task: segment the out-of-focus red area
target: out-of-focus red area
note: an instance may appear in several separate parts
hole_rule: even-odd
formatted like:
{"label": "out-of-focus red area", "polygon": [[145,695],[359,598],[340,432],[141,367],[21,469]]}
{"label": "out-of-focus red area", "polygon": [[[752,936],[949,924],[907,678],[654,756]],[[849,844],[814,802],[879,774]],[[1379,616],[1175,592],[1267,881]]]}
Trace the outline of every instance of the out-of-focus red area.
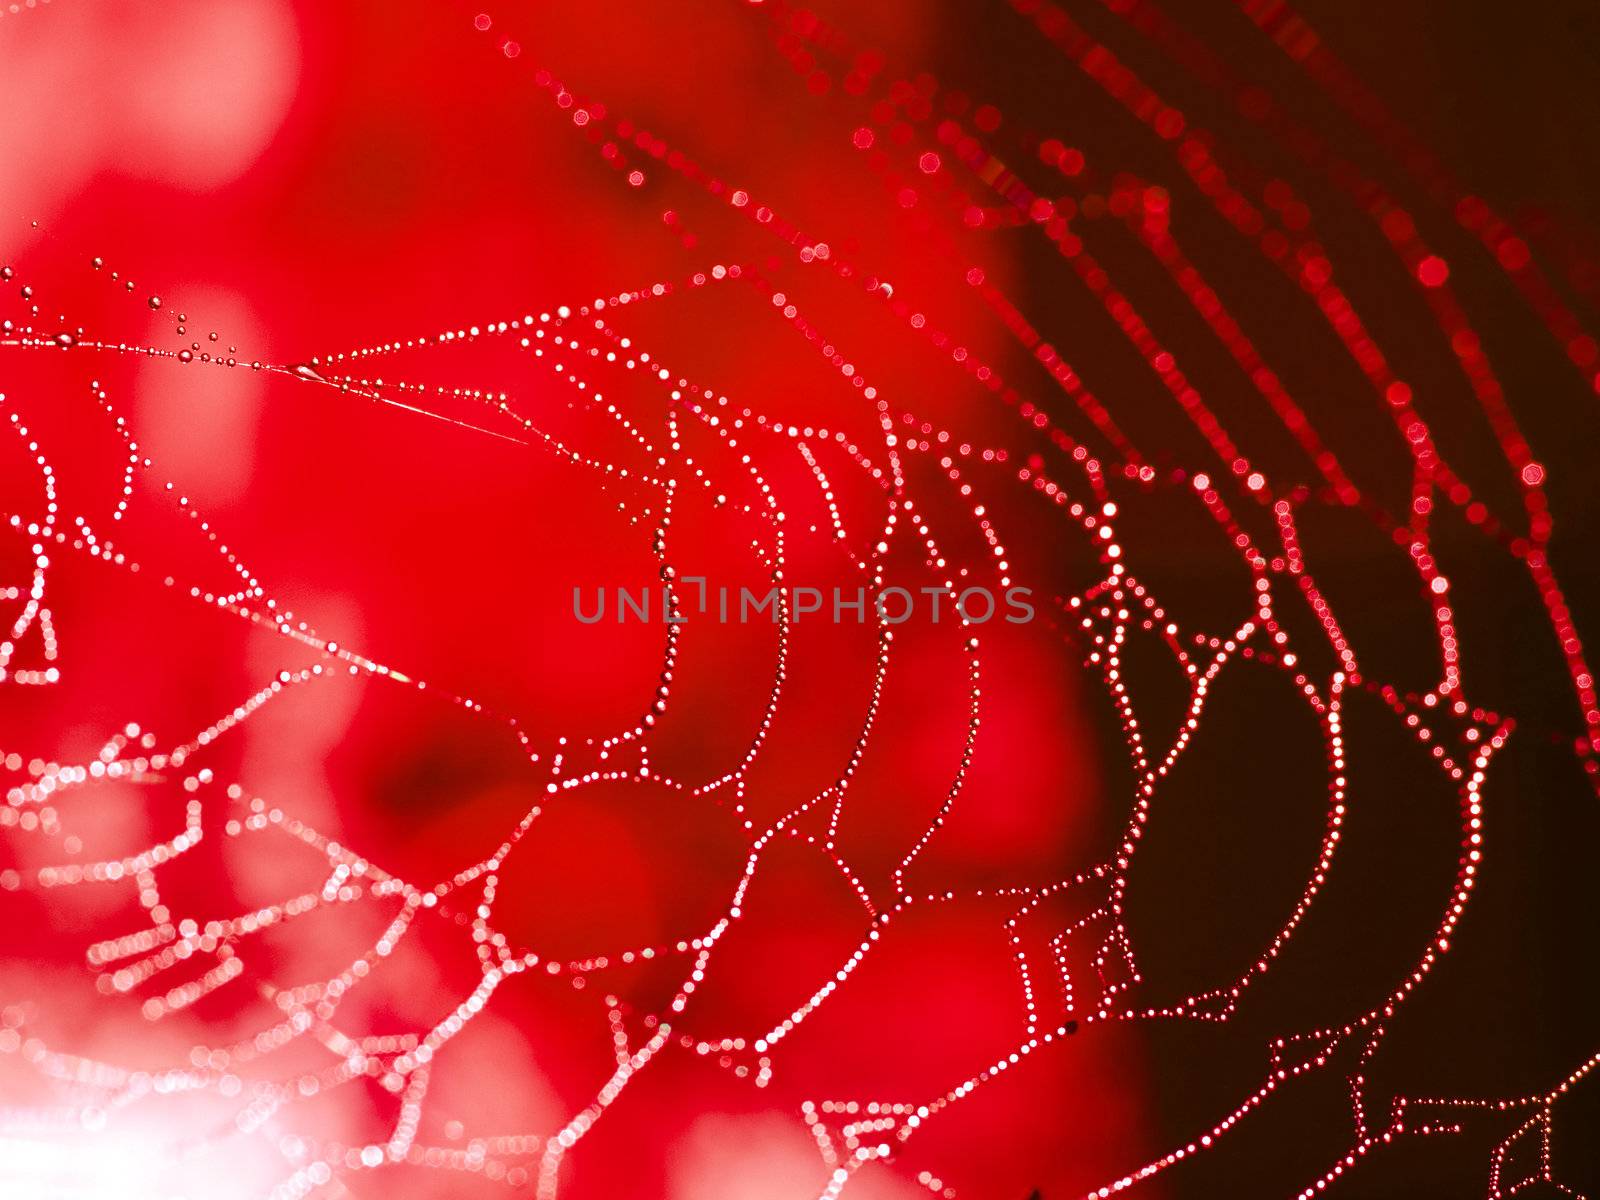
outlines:
{"label": "out-of-focus red area", "polygon": [[[708,387],[783,419],[876,436],[873,407],[747,284],[683,285],[716,263],[768,270],[866,376],[982,443],[1000,428],[902,328],[866,323],[881,300],[793,263],[793,251],[635,143],[615,168],[533,76],[541,65],[805,225],[817,225],[958,320],[977,303],[855,166],[847,97],[813,98],[774,58],[759,17],[634,3],[493,14],[488,31],[455,4],[340,5],[56,5],[0,23],[2,257],[30,281],[40,321],[98,339],[195,352],[195,361],[106,351],[7,359],[6,405],[30,430],[3,447],[12,481],[46,454],[62,503],[140,570],[56,548],[49,593],[60,682],[4,695],[0,757],[88,763],[131,722],[158,752],[194,740],[282,673],[328,663],[173,768],[63,798],[76,840],[20,840],[10,872],[137,853],[182,831],[187,800],[203,803],[204,840],[156,873],[160,906],[204,925],[325,888],[328,858],[274,829],[229,838],[230,784],[424,889],[490,856],[534,804],[547,807],[499,876],[494,919],[512,943],[563,964],[609,954],[611,969],[511,978],[434,1061],[414,1140],[471,1167],[339,1171],[345,1195],[472,1195],[535,1179],[539,1154],[486,1180],[478,1138],[552,1136],[589,1105],[618,1066],[616,1037],[644,1046],[694,957],[674,945],[704,935],[728,905],[758,831],[839,776],[859,735],[873,687],[874,634],[856,624],[801,626],[785,656],[786,687],[743,797],[616,781],[546,796],[561,760],[596,761],[583,742],[631,727],[655,698],[664,627],[573,620],[571,591],[657,580],[638,492],[558,457],[265,369],[353,348],[535,314],[666,281],[678,291],[615,315],[618,332]],[[970,682],[962,635],[950,625],[904,630],[838,837],[856,885],[818,847],[826,812],[778,838],[673,1038],[561,1167],[562,1196],[811,1197],[832,1179],[802,1103],[922,1104],[1015,1049],[1026,1016],[1004,925],[1015,902],[972,895],[1057,875],[1104,852],[1103,789],[1076,660],[1043,624],[995,630],[984,666],[985,723],[960,810],[909,878],[914,892],[961,893],[900,918],[893,938],[774,1055],[769,1085],[751,1044],[835,976],[874,925],[856,886],[879,896],[948,793],[965,741]],[[467,892],[418,925],[326,1018],[273,1053],[206,1055],[282,1021],[281,992],[344,971],[396,915],[393,899],[327,904],[245,940],[242,977],[155,1021],[144,1004],[218,965],[206,954],[119,993],[85,964],[86,946],[151,924],[136,887],[125,881],[7,894],[5,1001],[26,1038],[133,1071],[214,1068],[232,1083],[143,1100],[95,1117],[93,1164],[44,1163],[96,1194],[153,1194],[256,1195],[388,1137],[407,1098],[383,1086],[383,1070],[330,1087],[357,1047],[432,1029],[479,985]],[[945,1118],[939,1142],[851,1181],[852,1196],[1001,1195],[1087,1185],[1140,1155],[1140,1054],[1114,1027],[993,1084]],[[670,709],[650,741],[653,766],[694,787],[735,769],[761,727],[779,658],[773,626],[687,626]],[[593,457],[655,468],[614,424],[578,410],[546,361],[467,340],[352,368],[390,381],[511,393],[521,414]],[[791,527],[796,579],[854,586],[814,477],[790,444],[753,443]],[[759,584],[747,522],[688,490],[672,512],[673,555],[718,582]],[[320,637],[427,683],[427,691],[362,672],[187,594],[249,589],[254,581]],[[930,472],[917,509],[958,562],[985,563],[966,499]],[[883,497],[831,443],[818,449],[860,553],[883,523]],[[855,14],[911,61],[940,43],[938,14],[897,3]],[[659,441],[665,409],[658,381],[610,375],[617,404]],[[737,486],[739,464],[702,431],[685,433],[721,489]],[[435,395],[417,404],[492,426],[483,406]],[[141,460],[123,518],[124,421]],[[740,1038],[739,1050],[703,1055],[680,1040]],[[36,1084],[9,1079],[5,1103],[38,1103]],[[284,1094],[235,1116],[267,1080]],[[1006,354],[991,321],[974,352]],[[667,964],[613,960],[658,945]],[[26,578],[26,536],[4,550]]]}

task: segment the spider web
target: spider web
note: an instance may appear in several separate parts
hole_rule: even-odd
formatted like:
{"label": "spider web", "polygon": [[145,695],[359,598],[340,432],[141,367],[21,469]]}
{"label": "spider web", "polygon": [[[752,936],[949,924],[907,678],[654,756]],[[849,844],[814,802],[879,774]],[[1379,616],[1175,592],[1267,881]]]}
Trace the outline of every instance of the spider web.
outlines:
{"label": "spider web", "polygon": [[[527,81],[633,194],[662,175],[692,200],[663,223],[695,261],[684,273],[281,363],[250,358],[120,272],[111,256],[82,268],[137,315],[176,318],[170,345],[123,339],[40,306],[53,280],[8,269],[7,357],[85,365],[138,355],[172,371],[246,372],[428,428],[460,463],[495,442],[621,512],[682,622],[651,625],[659,676],[630,719],[601,733],[549,732],[412,666],[403,650],[329,640],[143,449],[113,390],[0,397],[10,440],[3,515],[18,573],[4,583],[0,678],[9,706],[62,684],[72,637],[62,566],[133,577],[173,608],[218,613],[302,655],[194,728],[150,729],[137,713],[102,715],[96,753],[71,758],[20,717],[0,742],[6,784],[0,895],[73,959],[71,971],[7,978],[0,1041],[10,1103],[0,1114],[4,1167],[32,1195],[360,1195],[361,1180],[416,1167],[423,1188],[440,1172],[558,1197],[590,1140],[667,1060],[696,1060],[759,1092],[835,1044],[788,1053],[917,922],[953,913],[991,928],[1009,967],[1002,1051],[897,1094],[812,1093],[787,1114],[816,1146],[809,1196],[865,1192],[881,1175],[941,1197],[991,1194],[934,1166],[942,1130],[1008,1078],[1131,1025],[1233,1025],[1299,945],[1341,872],[1363,752],[1350,711],[1379,712],[1453,801],[1451,876],[1424,899],[1431,918],[1376,995],[1333,1018],[1295,1013],[1252,1044],[1254,1079],[1190,1136],[1104,1175],[1089,1196],[1132,1190],[1220,1150],[1302,1078],[1336,1076],[1345,1094],[1344,1147],[1330,1160],[1306,1159],[1301,1195],[1314,1196],[1373,1152],[1411,1138],[1451,1137],[1484,1113],[1501,1117],[1486,1172],[1490,1198],[1543,1183],[1568,1192],[1552,1142],[1564,1098],[1600,1061],[1580,1055],[1536,1094],[1441,1096],[1369,1086],[1397,1019],[1434,978],[1470,913],[1490,846],[1494,764],[1519,722],[1469,697],[1473,645],[1462,629],[1443,525],[1528,582],[1564,669],[1571,749],[1592,784],[1600,713],[1585,650],[1548,553],[1555,523],[1540,462],[1445,255],[1422,233],[1446,213],[1532,311],[1586,391],[1600,390],[1596,346],[1577,314],[1587,274],[1553,282],[1520,231],[1423,149],[1287,5],[1239,4],[1262,35],[1407,172],[1404,188],[1388,186],[1154,4],[1104,3],[1111,26],[1200,86],[1233,98],[1254,130],[1321,185],[1305,197],[1225,136],[1197,125],[1062,8],[1012,0],[1035,38],[1144,129],[1164,184],[1085,151],[1066,134],[1010,135],[1005,113],[949,91],[812,13],[766,2],[741,13],[797,71],[795,106],[819,104],[888,209],[909,213],[927,261],[962,285],[1011,344],[991,361],[961,320],[901,283],[899,262],[789,215],[785,198],[723,180],[680,147],[533,61],[511,19],[465,14],[462,48]],[[893,682],[937,632],[868,609],[857,648],[870,666],[837,689],[854,733],[820,788],[795,794],[762,773],[787,720],[814,703],[795,683],[811,647],[790,589],[800,580],[865,590],[1031,586],[1040,612],[1026,633],[1076,658],[1103,695],[1126,762],[1108,850],[1043,877],[992,876],[970,885],[943,859],[992,736],[991,648],[1016,632],[956,617],[936,661],[957,702],[917,752],[947,766],[936,804],[900,829],[877,812],[895,798],[866,782],[882,741],[921,737],[892,718]],[[1271,676],[1320,742],[1320,831],[1291,865],[1296,887],[1246,961],[1210,963],[1203,986],[1149,964],[1136,918],[1146,842],[1183,767],[1246,672]],[[349,840],[289,796],[260,792],[214,757],[267,709],[354,678],[511,748],[526,776],[523,806],[475,851],[464,837],[404,858]],[[716,898],[705,920],[663,938],[581,946],[523,931],[518,870],[558,815],[639,790],[725,825],[738,853],[681,867]],[[612,1051],[583,1064],[593,1086],[548,1127],[432,1125],[454,1045],[519,989],[559,992]],[[1398,503],[1376,495],[1314,401],[1292,393],[1257,326],[1185,231],[1191,205],[1218,222],[1253,269],[1282,280],[1344,358],[1387,443],[1353,453],[1405,465]],[[724,521],[741,553],[715,577],[775,588],[778,606],[755,675],[760,701],[726,767],[700,754],[674,709],[708,610],[695,600],[703,549],[686,530]],[[824,866],[849,894],[855,930],[839,954],[808,978],[766,986],[770,1020],[733,1020],[714,1001],[772,863],[791,849]],[[1330,511],[1354,516],[1400,552],[1409,604],[1421,603],[1433,677],[1419,689],[1386,676],[1322,574],[1339,545],[1308,528]],[[1169,406],[1154,427],[1045,338],[1032,296],[963,241],[1013,237],[1099,309]],[[659,332],[656,311],[722,303],[833,381],[807,412],[723,385],[696,346]],[[1477,411],[1436,413],[1421,402],[1348,274],[1400,281],[1421,304],[1401,332],[1445,345]],[[907,338],[968,406],[1007,412],[1007,436],[986,443],[912,388],[865,365],[889,336]],[[419,943],[419,954],[469,963],[429,1020],[393,1020],[362,1000]],[[36,408],[68,406],[120,446],[109,501],[61,468]],[[268,940],[326,914],[363,937],[335,967],[306,976]],[[1455,466],[1444,425],[1471,421],[1491,431],[1502,478],[1476,489]],[[1179,533],[1224,548],[1202,611],[1164,563]],[[128,551],[120,534],[145,509],[210,557]],[[1389,260],[1374,263],[1318,223],[1338,203],[1357,211]],[[108,805],[167,815],[156,838],[119,846]],[[1178,357],[1232,362],[1231,396],[1206,395]],[[382,1131],[353,1139],[323,1106],[351,1094]],[[247,853],[259,900],[220,909]],[[865,317],[836,329],[826,291],[849,292]],[[134,906],[75,909],[66,897],[92,891]],[[517,387],[481,386],[504,361],[519,364]],[[101,1010],[161,1034],[139,1042]],[[207,1007],[249,991],[238,1011]]]}

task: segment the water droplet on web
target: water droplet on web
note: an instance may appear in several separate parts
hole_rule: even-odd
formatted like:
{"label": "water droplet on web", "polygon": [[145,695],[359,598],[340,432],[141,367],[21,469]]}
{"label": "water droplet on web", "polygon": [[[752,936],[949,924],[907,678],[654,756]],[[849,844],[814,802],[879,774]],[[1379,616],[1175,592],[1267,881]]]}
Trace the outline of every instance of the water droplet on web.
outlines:
{"label": "water droplet on web", "polygon": [[162,306],[162,301],[160,297],[152,295],[148,300],[149,307],[153,310],[159,310]]}
{"label": "water droplet on web", "polygon": [[301,379],[312,382],[325,382],[324,377],[311,365],[305,363],[293,364],[290,368],[292,374]]}

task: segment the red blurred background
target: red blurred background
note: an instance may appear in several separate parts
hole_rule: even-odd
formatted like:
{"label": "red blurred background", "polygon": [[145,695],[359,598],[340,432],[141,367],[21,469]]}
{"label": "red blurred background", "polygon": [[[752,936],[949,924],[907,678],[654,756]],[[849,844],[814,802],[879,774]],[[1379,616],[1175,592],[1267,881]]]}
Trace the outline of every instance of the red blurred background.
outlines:
{"label": "red blurred background", "polygon": [[[1043,906],[1035,931],[1007,923],[1036,891],[1117,859],[1136,781],[1099,664],[1055,598],[1086,594],[1108,570],[1102,547],[1034,478],[1091,507],[1113,497],[1129,565],[1185,631],[1226,637],[1256,610],[1237,547],[1195,500],[1196,473],[1239,483],[1088,286],[1035,231],[1016,195],[1069,196],[1104,269],[1166,340],[1277,494],[1303,505],[1308,554],[1374,681],[1415,699],[1438,684],[1432,594],[1389,532],[1412,500],[1411,452],[1311,304],[1215,215],[1143,111],[1041,38],[1034,5],[514,4],[57,3],[0,17],[0,236],[6,329],[2,512],[44,521],[45,461],[66,540],[47,547],[50,630],[30,625],[0,695],[0,756],[13,789],[105,756],[166,755],[163,765],[73,788],[5,824],[0,1164],[29,1196],[485,1195],[559,1185],[561,1197],[815,1197],[835,1185],[848,1126],[894,1155],[847,1171],[849,1196],[1056,1197],[1102,1188],[1210,1132],[1270,1078],[1274,1039],[1359,1021],[1432,950],[1459,858],[1457,794],[1375,695],[1349,701],[1356,859],[1262,1002],[1230,1022],[1136,1019],[1248,973],[1314,869],[1329,769],[1325,732],[1281,671],[1229,666],[1115,916],[1139,935],[1141,991],[1114,1003],[1115,963],[1072,1003],[1013,957],[1106,903],[1099,875]],[[1375,1113],[1402,1096],[1502,1097],[1550,1089],[1594,1051],[1579,947],[1595,926],[1581,845],[1594,826],[1582,710],[1551,619],[1504,543],[1450,512],[1434,535],[1458,597],[1469,695],[1534,730],[1507,750],[1514,817],[1454,953],[1381,1042],[1342,1041],[1325,1072],[1139,1188],[1148,1195],[1295,1194],[1361,1144],[1347,1081],[1370,1076]],[[1337,270],[1460,473],[1514,533],[1529,521],[1503,430],[1479,414],[1417,286],[1322,160],[1298,158],[1232,89],[1154,49],[1138,5],[1086,4],[1073,17],[1273,183],[1307,198]],[[1236,12],[1199,18],[1192,32],[1407,202],[1448,260],[1566,522],[1550,552],[1582,616],[1594,392],[1435,197]],[[871,626],[750,624],[577,622],[573,590],[657,585],[662,561],[721,585],[766,587],[779,534],[788,579],[854,589],[867,560],[913,588],[950,575],[1035,587],[1041,620],[982,629],[977,734],[967,630],[920,619],[897,631],[885,667]],[[1347,467],[1367,506],[1340,503],[1156,264],[1100,210],[1150,180],[1167,188],[1187,248]],[[1581,318],[1591,282],[1559,239],[1584,239],[1586,185],[1443,150],[1495,203],[1575,198],[1536,250]],[[1441,143],[1440,96],[1479,105],[1444,52],[1416,67],[1401,19],[1384,35],[1345,32],[1354,59]],[[1506,1125],[1376,1152],[1358,1195],[1414,1195],[1420,1180],[1478,1181]],[[120,986],[94,946],[165,923],[224,921],[271,909],[273,920]],[[1125,672],[1157,751],[1182,729],[1190,682],[1137,631]],[[180,833],[197,798],[204,838],[143,878],[53,887],[52,868],[129,857]],[[420,1072],[402,1057],[480,989],[497,937],[539,964],[506,977]],[[1142,455],[1128,456],[1042,366],[1039,339],[1058,345]],[[38,536],[15,524],[2,547],[9,621],[26,599]],[[371,967],[361,962],[405,905],[382,880],[446,890]],[[875,397],[884,399],[906,468],[897,532],[883,551],[890,454]],[[1293,637],[1322,685],[1339,664],[1305,617]],[[1499,142],[1562,122],[1549,103],[1506,115]],[[897,874],[960,779],[960,796],[914,863],[895,915]],[[1592,108],[1558,59],[1539,98]],[[1073,1031],[961,1091],[1071,1013]],[[1052,137],[1084,150],[1081,181],[1047,163]],[[1273,536],[1267,508],[1227,491],[1256,539]],[[897,1141],[909,1113],[955,1091],[920,1132]],[[192,1002],[180,989],[216,969],[239,973]],[[1557,1134],[1568,1182],[1594,1166]],[[1071,446],[1108,465],[1101,495]]]}

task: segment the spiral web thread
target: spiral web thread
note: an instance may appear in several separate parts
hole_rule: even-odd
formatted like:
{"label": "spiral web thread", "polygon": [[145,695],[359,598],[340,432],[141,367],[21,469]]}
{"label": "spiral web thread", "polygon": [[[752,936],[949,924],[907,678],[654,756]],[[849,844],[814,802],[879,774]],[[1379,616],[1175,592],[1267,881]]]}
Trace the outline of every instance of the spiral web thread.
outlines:
{"label": "spiral web thread", "polygon": [[[1452,1133],[1464,1109],[1515,1111],[1521,1120],[1492,1153],[1487,1195],[1500,1198],[1540,1180],[1564,1189],[1549,1147],[1561,1097],[1600,1062],[1591,1055],[1537,1096],[1397,1097],[1385,1112],[1366,1102],[1364,1073],[1392,1019],[1438,963],[1469,906],[1486,843],[1484,788],[1515,721],[1467,699],[1448,580],[1430,550],[1431,514],[1447,505],[1533,583],[1565,659],[1584,732],[1574,749],[1592,780],[1599,719],[1592,672],[1546,551],[1554,525],[1537,462],[1442,259],[1398,199],[1148,2],[1104,0],[1107,11],[1203,85],[1241,97],[1244,115],[1368,217],[1429,307],[1514,475],[1524,511],[1497,514],[1458,477],[1335,274],[1308,203],[1173,107],[1059,8],[1036,0],[1011,0],[1044,40],[1144,126],[1250,253],[1291,280],[1357,365],[1412,463],[1411,505],[1399,518],[1369,502],[1172,232],[1173,196],[1159,184],[1098,169],[1065,140],[1045,138],[1025,173],[1049,181],[1035,192],[1000,154],[998,110],[949,105],[920,78],[884,79],[885,56],[807,13],[768,3],[749,10],[815,94],[840,85],[868,116],[848,136],[895,200],[955,229],[1032,228],[1100,303],[1222,464],[1210,471],[1162,465],[1118,424],[1114,400],[1096,394],[948,235],[931,236],[929,253],[962,276],[1063,393],[1028,397],[874,268],[785,219],[777,201],[742,190],[523,57],[519,42],[487,13],[473,20],[511,70],[523,71],[630,186],[663,169],[697,186],[809,268],[878,299],[883,318],[915,330],[928,357],[950,361],[980,405],[999,398],[1058,449],[1059,470],[960,440],[857,371],[845,342],[870,333],[822,330],[755,264],[724,263],[597,298],[283,364],[244,363],[214,347],[171,350],[60,330],[41,320],[30,281],[6,275],[31,311],[5,331],[8,353],[142,354],[206,369],[258,369],[452,424],[466,437],[505,437],[585,471],[625,497],[678,598],[668,531],[675,503],[692,494],[735,508],[752,529],[760,565],[776,581],[787,564],[783,498],[744,449],[788,446],[808,465],[841,545],[860,534],[836,500],[830,464],[845,463],[883,497],[885,520],[853,567],[881,592],[891,544],[912,540],[935,580],[960,588],[922,514],[953,500],[992,552],[994,582],[1014,583],[1003,533],[980,499],[1001,485],[1032,492],[1097,553],[1103,575],[1081,593],[1055,598],[1053,617],[1103,683],[1124,731],[1135,781],[1117,854],[1064,877],[1007,890],[1023,1032],[1010,1053],[911,1101],[819,1096],[801,1111],[820,1152],[817,1194],[833,1198],[880,1159],[914,1164],[918,1139],[938,1137],[938,1115],[1062,1040],[1113,1020],[1227,1021],[1293,938],[1337,863],[1347,804],[1342,704],[1353,688],[1375,693],[1458,792],[1460,863],[1432,934],[1382,1002],[1336,1026],[1306,1030],[1268,1046],[1260,1085],[1206,1131],[1091,1193],[1117,1193],[1217,1144],[1280,1086],[1338,1060],[1348,1072],[1352,1142],[1301,1194],[1312,1196],[1371,1150],[1400,1138]],[[967,631],[969,709],[959,766],[940,811],[903,856],[888,890],[870,891],[837,844],[895,648],[892,626],[879,620],[874,684],[859,737],[835,783],[765,826],[746,819],[750,854],[716,923],[673,945],[614,947],[583,961],[554,961],[500,932],[494,903],[500,873],[542,814],[534,805],[486,859],[409,879],[191,761],[280,695],[339,673],[372,677],[503,727],[547,780],[545,806],[599,782],[648,778],[684,793],[742,797],[782,698],[793,614],[781,599],[773,689],[742,761],[713,780],[673,780],[649,764],[651,731],[670,706],[679,627],[664,626],[663,682],[633,726],[543,760],[516,719],[351,647],[332,644],[288,611],[141,449],[104,390],[93,397],[127,446],[121,499],[109,514],[78,513],[14,398],[4,418],[37,470],[31,482],[8,481],[4,519],[33,555],[31,574],[0,589],[8,614],[0,676],[12,690],[55,685],[60,630],[50,614],[52,565],[70,555],[159,579],[162,565],[131,561],[110,536],[131,503],[175,504],[237,578],[227,593],[164,577],[173,604],[208,605],[315,652],[314,665],[276,676],[208,726],[170,742],[128,723],[87,763],[53,763],[0,743],[7,788],[0,830],[58,847],[58,865],[0,873],[5,894],[94,885],[133,889],[150,920],[88,941],[82,956],[109,1004],[135,1003],[157,1023],[222,987],[256,986],[278,1009],[276,1024],[225,1045],[202,1045],[164,1071],[130,1070],[33,1037],[29,1001],[6,995],[0,1052],[26,1065],[63,1103],[0,1111],[0,1143],[14,1165],[66,1188],[60,1146],[89,1144],[124,1111],[171,1092],[210,1092],[232,1105],[237,1136],[267,1141],[283,1160],[272,1198],[334,1193],[341,1178],[402,1164],[482,1175],[557,1196],[563,1160],[660,1054],[710,1056],[757,1088],[782,1069],[786,1039],[842,988],[910,910],[963,901],[917,878],[917,861],[960,803],[968,765],[981,748],[983,631]],[[1169,771],[1194,739],[1223,671],[1282,671],[1315,719],[1327,750],[1326,826],[1300,896],[1248,971],[1173,1005],[1142,1004],[1138,949],[1121,916],[1129,872]],[[662,958],[684,964],[676,996],[660,1013],[626,1013],[612,996],[602,1006],[617,1051],[588,1103],[559,1128],[472,1136],[466,1147],[422,1144],[417,1137],[437,1054],[520,975],[559,985]],[[718,1036],[681,1030],[771,846],[801,841],[834,863],[860,899],[864,933],[852,952],[771,1029]],[[695,380],[628,332],[631,310],[709,288],[742,289],[840,373],[840,393],[875,414],[882,437],[861,445],[839,430],[787,424]],[[1596,345],[1512,224],[1465,189],[1393,119],[1287,6],[1242,0],[1239,9],[1484,248],[1590,388],[1600,390]],[[1360,510],[1403,546],[1432,613],[1440,673],[1431,691],[1410,694],[1368,676],[1298,537],[1297,512],[1315,502]],[[1270,478],[1202,396],[1078,231],[1121,225],[1164,270],[1316,472],[1315,483]],[[1252,602],[1235,628],[1182,629],[1139,577],[1140,548],[1120,539],[1112,487],[1175,489],[1195,500],[1227,536],[1252,580]],[[547,433],[516,395],[381,378],[387,356],[483,342],[513,345],[575,404],[605,414],[656,468],[630,471]],[[420,923],[441,921],[473,942],[482,980],[433,1026],[378,1038],[341,1025],[340,1006]],[[326,859],[323,887],[221,920],[169,910],[162,898],[162,870],[207,838],[286,839]],[[307,913],[367,898],[386,904],[393,919],[368,949],[334,976],[284,989],[250,972],[252,936]],[[136,853],[97,862],[74,856],[70,796],[107,781],[149,785],[180,774],[189,797],[184,827]],[[366,1077],[395,1097],[388,1139],[348,1146],[281,1131],[277,1114]],[[1187,712],[1171,741],[1152,739],[1122,665],[1130,637],[1158,638],[1187,679]],[[327,1066],[312,1074],[244,1084],[234,1070],[306,1038],[327,1048]],[[1307,672],[1279,611],[1303,603],[1339,664],[1325,679]],[[665,428],[647,428],[607,393],[625,373],[651,382],[667,400]],[[1092,895],[1089,913],[1031,948],[1030,922],[1067,891]],[[946,496],[917,496],[904,467],[915,456],[935,460],[950,486]],[[727,475],[683,449],[691,426],[724,453]],[[476,422],[440,411],[463,398],[483,405]],[[924,1169],[915,1178],[936,1195],[956,1190]],[[980,200],[947,186],[957,171]]]}

